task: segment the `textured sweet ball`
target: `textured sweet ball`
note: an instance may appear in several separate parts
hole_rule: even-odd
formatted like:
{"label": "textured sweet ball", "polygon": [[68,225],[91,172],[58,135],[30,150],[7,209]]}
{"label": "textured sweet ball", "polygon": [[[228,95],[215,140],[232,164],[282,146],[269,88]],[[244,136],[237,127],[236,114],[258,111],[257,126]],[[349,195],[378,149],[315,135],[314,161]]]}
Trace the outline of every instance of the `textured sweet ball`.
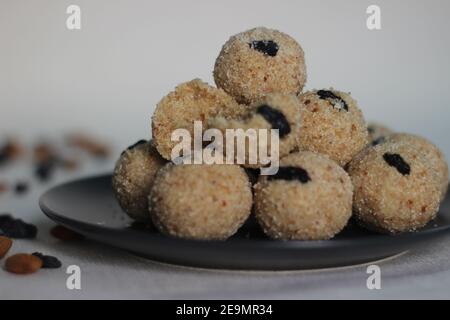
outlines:
{"label": "textured sweet ball", "polygon": [[311,151],[321,153],[327,155],[341,166],[345,165],[366,146],[368,133],[366,123],[362,113],[356,102],[349,94],[331,89],[306,92],[298,97],[301,103],[300,113],[301,129],[299,137],[299,149],[303,151]]}
{"label": "textured sweet ball", "polygon": [[116,164],[112,181],[113,189],[116,197],[121,207],[131,218],[141,221],[149,221],[150,217],[148,210],[148,196],[152,187],[155,174],[167,161],[161,157],[151,142],[142,140],[130,147],[122,153]]}
{"label": "textured sweet ball", "polygon": [[385,137],[394,133],[391,129],[381,124],[373,122],[372,122],[368,124],[368,139],[370,144],[375,145],[381,143],[384,141]]}
{"label": "textured sweet ball", "polygon": [[278,174],[270,176],[261,176],[255,187],[255,214],[258,221],[267,235],[273,239],[294,240],[319,240],[332,238],[344,228],[352,214],[352,196],[353,188],[349,176],[338,164],[321,154],[310,152],[300,152],[291,154],[281,160]]}
{"label": "textured sweet ball", "polygon": [[406,144],[416,148],[421,155],[425,158],[427,163],[432,169],[432,173],[434,173],[435,178],[438,182],[440,186],[440,197],[441,201],[444,199],[447,193],[449,182],[449,174],[448,165],[445,156],[441,150],[435,145],[431,142],[424,138],[416,135],[404,133],[398,133],[386,136],[386,141],[392,142],[400,144]]}
{"label": "textured sweet ball", "polygon": [[152,118],[152,131],[154,143],[159,153],[166,159],[170,160],[173,147],[178,143],[171,141],[171,136],[175,129],[187,129],[193,137],[194,121],[201,121],[204,125],[209,118],[221,115],[225,117],[240,115],[246,108],[240,105],[230,96],[222,90],[212,87],[198,79],[197,79],[178,85],[175,90],[163,98],[158,104]]}
{"label": "textured sweet ball", "polygon": [[215,63],[214,78],[217,85],[235,98],[240,103],[249,104],[254,102],[269,93],[297,94],[301,92],[306,81],[307,76],[303,49],[294,39],[280,31],[259,27],[232,36],[224,45]]}
{"label": "textured sweet ball", "polygon": [[42,260],[35,256],[30,254],[18,254],[11,256],[6,260],[5,265],[5,269],[9,272],[17,274],[29,274],[34,273],[39,270],[42,266]]}
{"label": "textured sweet ball", "polygon": [[[208,128],[215,128],[221,130],[225,135],[226,129],[241,129],[246,130],[251,129],[255,129],[258,135],[262,133],[258,129],[267,129],[267,134],[266,139],[262,141],[258,139],[258,148],[262,148],[269,151],[270,156],[271,144],[271,129],[277,129],[279,134],[279,157],[283,157],[287,155],[296,148],[298,147],[298,140],[300,133],[300,103],[295,95],[275,94],[270,94],[255,102],[254,104],[247,108],[247,111],[239,117],[227,119],[223,117],[212,118],[208,123]],[[249,150],[247,150],[246,166],[251,167],[261,167],[260,161],[255,165],[250,165],[248,159],[248,154]]]}
{"label": "textured sweet ball", "polygon": [[433,166],[423,154],[415,146],[407,144],[387,141],[383,143],[367,149],[349,164],[348,169],[355,189],[354,194],[354,214],[363,226],[375,231],[391,233],[414,231],[424,226],[435,217],[439,207],[440,193],[440,185],[435,176]]}
{"label": "textured sweet ball", "polygon": [[241,167],[234,165],[178,165],[168,164],[157,173],[155,182],[151,192],[149,203],[153,221],[156,227],[165,234],[180,238],[204,240],[225,240],[236,232],[250,215],[252,203],[252,196],[251,187],[247,175]]}

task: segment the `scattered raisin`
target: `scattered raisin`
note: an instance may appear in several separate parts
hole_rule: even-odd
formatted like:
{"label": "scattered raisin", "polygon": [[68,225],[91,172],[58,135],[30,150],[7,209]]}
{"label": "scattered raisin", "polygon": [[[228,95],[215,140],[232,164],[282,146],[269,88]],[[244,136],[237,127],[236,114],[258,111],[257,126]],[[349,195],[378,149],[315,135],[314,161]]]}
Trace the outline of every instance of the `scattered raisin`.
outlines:
{"label": "scattered raisin", "polygon": [[307,171],[304,169],[300,167],[295,167],[290,166],[286,167],[280,167],[278,171],[275,175],[268,176],[268,180],[285,180],[290,181],[297,180],[304,184],[308,183],[311,179]]}
{"label": "scattered raisin", "polygon": [[249,43],[249,47],[262,53],[269,56],[273,57],[277,55],[279,48],[278,44],[275,42],[271,40],[261,40],[257,41],[253,41]]}
{"label": "scattered raisin", "polygon": [[12,241],[10,238],[3,236],[0,233],[0,259],[2,259],[8,252],[12,245]]}
{"label": "scattered raisin", "polygon": [[380,137],[376,139],[373,141],[372,142],[372,146],[375,146],[383,143],[387,140],[386,139],[383,135],[382,137]]}
{"label": "scattered raisin", "polygon": [[10,257],[6,260],[5,265],[6,270],[12,273],[21,274],[30,274],[35,272],[39,270],[42,266],[42,260],[35,256],[28,254],[17,254]]}
{"label": "scattered raisin", "polygon": [[34,252],[32,255],[37,257],[42,260],[42,268],[45,269],[56,269],[61,267],[63,265],[62,264],[56,257],[45,255],[39,252]]}
{"label": "scattered raisin", "polygon": [[37,163],[34,171],[36,178],[43,182],[50,180],[53,175],[55,167],[55,161],[49,160],[51,161],[46,161]]}
{"label": "scattered raisin", "polygon": [[284,114],[281,112],[267,105],[262,105],[257,108],[257,113],[264,117],[264,119],[270,123],[273,129],[279,129],[279,137],[282,138],[291,132],[290,126]]}
{"label": "scattered raisin", "polygon": [[28,192],[29,188],[28,184],[25,182],[19,182],[15,185],[14,190],[17,195],[22,195]]}
{"label": "scattered raisin", "polygon": [[396,168],[399,173],[403,175],[409,175],[411,170],[410,166],[399,154],[385,153],[383,157],[386,163],[391,166]]}
{"label": "scattered raisin", "polygon": [[325,100],[331,103],[333,106],[339,110],[343,109],[347,111],[349,110],[348,106],[344,99],[337,95],[333,92],[328,90],[319,90],[318,92],[317,90],[317,95],[321,98],[319,99]]}
{"label": "scattered raisin", "polygon": [[5,214],[6,215],[0,215],[0,227],[3,231],[5,235],[11,238],[30,239],[35,238],[37,234],[37,227],[31,224],[26,223],[20,219],[15,219],[9,215]]}
{"label": "scattered raisin", "polygon": [[80,240],[84,239],[84,237],[78,233],[75,232],[63,226],[59,225],[57,225],[50,230],[51,235],[56,238],[63,241],[69,241]]}
{"label": "scattered raisin", "polygon": [[368,128],[367,129],[369,134],[373,134],[375,132],[375,128],[372,126],[368,126]]}

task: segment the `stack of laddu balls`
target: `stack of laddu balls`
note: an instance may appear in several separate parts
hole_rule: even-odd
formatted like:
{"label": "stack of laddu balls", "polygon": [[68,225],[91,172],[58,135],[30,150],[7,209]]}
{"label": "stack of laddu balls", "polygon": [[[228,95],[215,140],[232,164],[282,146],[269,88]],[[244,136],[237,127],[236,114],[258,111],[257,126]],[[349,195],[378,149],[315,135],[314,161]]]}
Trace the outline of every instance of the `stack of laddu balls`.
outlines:
{"label": "stack of laddu balls", "polygon": [[[159,102],[152,118],[152,141],[141,141],[124,151],[117,163],[113,178],[113,188],[121,207],[135,220],[152,222],[164,234],[185,239],[224,240],[234,234],[249,217],[252,211],[265,233],[271,238],[289,240],[319,240],[332,238],[346,226],[352,214],[361,225],[372,230],[388,233],[410,232],[422,227],[435,217],[448,187],[448,167],[442,152],[426,139],[408,134],[397,134],[379,125],[367,126],[361,111],[356,102],[348,93],[327,89],[302,92],[307,77],[303,49],[293,38],[281,32],[265,28],[256,28],[232,36],[224,45],[215,63],[214,78],[218,89],[197,79],[181,84]],[[244,167],[258,167],[258,165],[176,165],[170,162],[170,155],[175,143],[170,140],[174,129],[183,128],[193,133],[193,121],[202,121],[204,128],[278,129],[280,140],[280,167],[277,175],[261,176],[252,185]]]}

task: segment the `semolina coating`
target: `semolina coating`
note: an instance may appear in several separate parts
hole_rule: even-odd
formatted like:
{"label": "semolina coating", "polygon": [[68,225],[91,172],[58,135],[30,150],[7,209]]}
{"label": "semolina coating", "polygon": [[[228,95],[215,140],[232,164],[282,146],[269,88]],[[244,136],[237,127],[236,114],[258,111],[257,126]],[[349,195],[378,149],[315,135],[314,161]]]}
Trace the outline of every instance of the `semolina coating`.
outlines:
{"label": "semolina coating", "polygon": [[194,121],[201,121],[204,125],[206,120],[217,115],[230,116],[237,116],[247,108],[240,105],[230,96],[220,89],[215,88],[198,79],[181,84],[172,92],[163,98],[157,105],[152,118],[152,133],[155,146],[163,158],[170,160],[173,147],[178,143],[171,141],[171,135],[174,130],[183,128],[188,130],[193,137]]}
{"label": "semolina coating", "polygon": [[252,205],[252,191],[247,175],[241,167],[234,165],[180,165],[168,164],[158,172],[149,200],[150,210],[154,224],[162,233],[180,238],[200,240],[225,240],[234,234],[249,217]]}
{"label": "semolina coating", "polygon": [[346,226],[352,214],[352,204],[353,188],[349,175],[335,162],[321,154],[306,151],[293,153],[281,159],[278,174],[271,176],[261,176],[258,183],[254,186],[255,192],[254,206],[256,218],[268,236],[275,239],[290,240],[323,240],[332,238]]}
{"label": "semolina coating", "polygon": [[440,186],[436,179],[431,165],[416,147],[406,144],[387,141],[364,151],[363,155],[356,158],[349,164],[349,171],[354,187],[354,214],[361,224],[371,230],[387,233],[397,233],[414,231],[424,226],[435,217],[439,209],[440,191]]}
{"label": "semolina coating", "polygon": [[156,173],[167,161],[161,157],[151,142],[141,140],[123,152],[117,162],[115,168],[112,180],[112,184],[115,195],[122,209],[132,218],[139,221],[150,221],[150,216],[148,209],[148,196],[153,185],[154,177]]}
{"label": "semolina coating", "polygon": [[297,41],[288,35],[279,31],[262,27],[258,27],[232,36],[224,45],[216,61],[213,73],[216,85],[224,90],[236,99],[239,103],[250,104],[270,93],[298,94],[302,91],[307,79],[304,51]]}
{"label": "semolina coating", "polygon": [[[229,118],[219,117],[213,118],[208,121],[208,128],[215,128],[221,130],[226,138],[226,129],[242,129],[246,131],[249,129],[254,129],[257,136],[258,149],[254,148],[254,154],[257,155],[257,150],[261,148],[271,154],[271,129],[278,130],[279,145],[278,152],[280,158],[285,156],[298,147],[298,138],[300,134],[300,103],[296,96],[276,93],[277,94],[270,94],[260,99],[248,108],[247,112],[238,118]],[[249,145],[246,143],[246,150],[245,159],[241,162],[237,162],[246,166],[256,168],[264,165],[257,159],[256,163],[251,163],[249,157]],[[267,134],[264,139],[260,140],[259,137],[262,133],[259,129],[267,129]],[[235,157],[238,153],[235,149]],[[223,148],[225,154],[226,148]]]}
{"label": "semolina coating", "polygon": [[299,140],[299,149],[302,151],[311,151],[325,154],[342,166],[344,166],[357,154],[365,147],[368,141],[368,135],[367,126],[362,113],[355,100],[347,93],[330,89],[328,90],[316,90],[304,93],[298,97],[301,103],[301,126]]}
{"label": "semolina coating", "polygon": [[381,142],[382,142],[385,137],[394,133],[394,131],[382,124],[374,122],[370,122],[367,127],[368,131],[368,138],[369,142],[373,145],[375,145]]}
{"label": "semolina coating", "polygon": [[420,153],[426,160],[428,165],[435,169],[431,172],[433,172],[437,181],[439,181],[440,189],[440,196],[441,202],[445,197],[448,191],[449,179],[449,175],[448,164],[446,160],[445,156],[441,150],[435,145],[431,142],[425,138],[416,135],[404,133],[396,133],[386,137],[387,140],[392,142],[399,143],[408,144],[416,148]]}

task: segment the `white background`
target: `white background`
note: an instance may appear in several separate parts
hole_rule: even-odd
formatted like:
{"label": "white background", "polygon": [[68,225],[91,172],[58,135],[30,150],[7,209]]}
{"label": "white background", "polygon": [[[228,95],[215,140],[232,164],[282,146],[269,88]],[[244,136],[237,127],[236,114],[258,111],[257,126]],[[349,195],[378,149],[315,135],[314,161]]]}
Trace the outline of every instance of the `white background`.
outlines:
{"label": "white background", "polygon": [[[150,118],[156,103],[178,83],[198,77],[212,83],[212,70],[215,59],[222,45],[231,35],[255,26],[265,26],[282,30],[297,39],[305,50],[309,77],[306,89],[331,86],[341,90],[351,91],[365,113],[367,119],[382,122],[398,130],[419,133],[433,140],[450,156],[450,140],[446,138],[450,109],[450,36],[449,1],[442,0],[424,1],[413,0],[377,1],[354,0],[300,1],[209,1],[77,0],[0,0],[0,133],[20,133],[26,137],[49,133],[57,135],[68,129],[83,128],[116,142],[121,148],[139,138],[150,136]],[[376,3],[382,8],[382,31],[369,31],[366,27],[366,7]],[[66,30],[66,9],[69,4],[78,4],[82,10],[82,31]]]}

